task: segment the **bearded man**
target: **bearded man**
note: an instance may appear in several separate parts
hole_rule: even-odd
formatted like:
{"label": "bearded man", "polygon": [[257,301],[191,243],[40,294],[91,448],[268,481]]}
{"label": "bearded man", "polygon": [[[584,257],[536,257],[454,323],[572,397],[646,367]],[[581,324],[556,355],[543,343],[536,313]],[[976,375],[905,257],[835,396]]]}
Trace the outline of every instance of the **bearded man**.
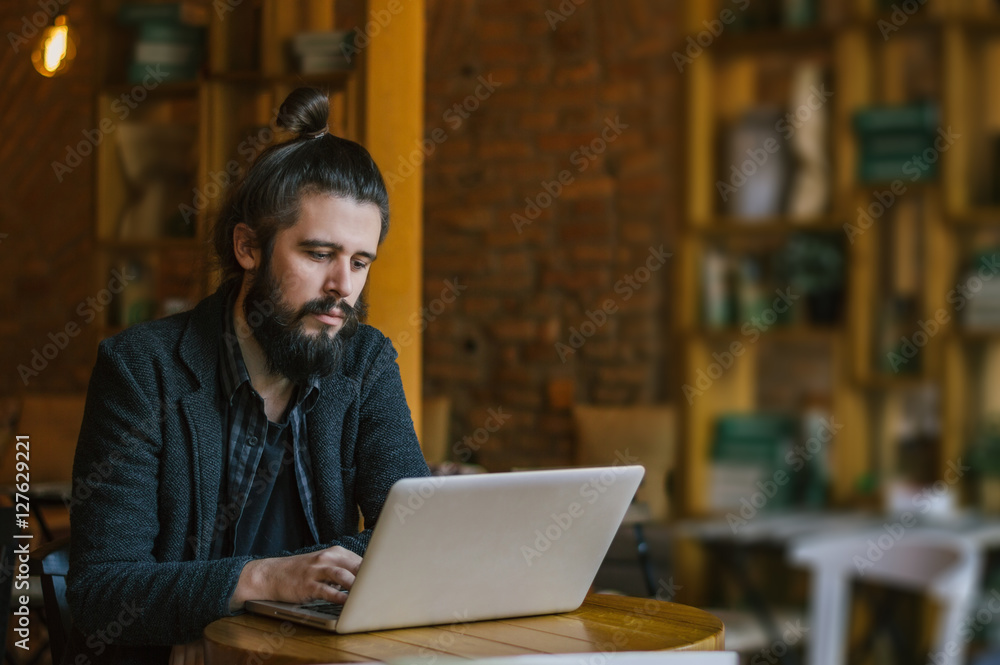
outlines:
{"label": "bearded man", "polygon": [[201,662],[200,634],[208,623],[241,610],[247,599],[344,602],[389,489],[398,478],[428,475],[404,395],[394,349],[386,337],[363,322],[362,290],[388,228],[388,196],[380,172],[363,146],[327,133],[328,99],[316,89],[294,90],[279,110],[278,123],[295,136],[264,151],[230,193],[216,223],[214,240],[223,278],[220,288],[189,312],[133,327],[102,343],[91,381],[74,467],[74,501],[68,595],[75,630],[66,662]]}

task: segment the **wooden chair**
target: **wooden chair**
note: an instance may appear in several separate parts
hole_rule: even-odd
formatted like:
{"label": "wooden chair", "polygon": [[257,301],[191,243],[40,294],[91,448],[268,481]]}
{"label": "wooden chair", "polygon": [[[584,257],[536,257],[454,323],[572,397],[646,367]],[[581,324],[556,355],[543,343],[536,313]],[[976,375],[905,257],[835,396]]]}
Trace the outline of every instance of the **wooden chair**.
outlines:
{"label": "wooden chair", "polygon": [[9,624],[14,572],[14,559],[15,509],[11,507],[0,507],[0,614],[4,619],[3,625],[4,629],[0,635],[0,652],[9,660],[9,653],[7,647],[8,631],[7,627]]}
{"label": "wooden chair", "polygon": [[645,466],[646,474],[622,525],[632,527],[636,539],[637,557],[649,595],[656,595],[657,584],[650,560],[644,524],[665,521],[669,512],[667,489],[667,475],[674,463],[675,451],[675,418],[673,409],[665,406],[643,406],[615,407],[578,405],[573,408],[573,419],[575,435],[574,463],[583,466],[604,466],[630,464]]}
{"label": "wooden chair", "polygon": [[70,538],[66,537],[46,543],[29,554],[29,574],[38,578],[42,588],[45,616],[49,637],[49,645],[53,663],[60,663],[67,646],[71,623],[71,617],[66,597],[66,577],[69,566]]}
{"label": "wooden chair", "polygon": [[448,459],[449,432],[451,409],[451,399],[442,395],[438,397],[425,397],[422,404],[422,435],[420,440],[422,451],[429,466],[439,465]]}

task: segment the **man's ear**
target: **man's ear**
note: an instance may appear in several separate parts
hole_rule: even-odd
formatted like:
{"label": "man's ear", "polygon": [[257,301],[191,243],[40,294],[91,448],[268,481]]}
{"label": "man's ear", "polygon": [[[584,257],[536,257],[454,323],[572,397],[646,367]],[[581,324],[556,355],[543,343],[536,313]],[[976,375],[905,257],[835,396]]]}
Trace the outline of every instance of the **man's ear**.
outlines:
{"label": "man's ear", "polygon": [[259,248],[257,245],[255,233],[246,224],[241,222],[236,225],[233,231],[233,240],[234,252],[237,260],[243,269],[248,271],[253,270],[258,266],[259,258]]}

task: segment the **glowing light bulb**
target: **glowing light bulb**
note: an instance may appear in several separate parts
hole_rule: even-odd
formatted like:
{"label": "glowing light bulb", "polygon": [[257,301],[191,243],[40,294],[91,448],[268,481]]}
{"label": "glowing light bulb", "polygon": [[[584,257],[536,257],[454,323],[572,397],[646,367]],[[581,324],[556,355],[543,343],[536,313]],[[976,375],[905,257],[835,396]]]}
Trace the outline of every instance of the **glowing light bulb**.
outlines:
{"label": "glowing light bulb", "polygon": [[64,13],[55,18],[53,25],[46,28],[41,37],[38,48],[32,53],[32,61],[37,71],[44,76],[50,77],[64,73],[68,68],[71,61],[75,58],[76,48]]}

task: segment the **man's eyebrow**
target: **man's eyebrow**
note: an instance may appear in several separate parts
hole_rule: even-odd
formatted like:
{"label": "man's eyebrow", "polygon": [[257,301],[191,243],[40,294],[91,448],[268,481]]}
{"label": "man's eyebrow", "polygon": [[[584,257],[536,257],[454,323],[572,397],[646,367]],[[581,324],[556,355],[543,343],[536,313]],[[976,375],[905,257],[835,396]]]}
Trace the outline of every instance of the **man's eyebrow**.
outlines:
{"label": "man's eyebrow", "polygon": [[[339,251],[344,251],[343,245],[339,243],[317,239],[305,239],[299,242],[299,246],[303,248],[327,248]],[[377,259],[376,254],[367,251],[359,251],[354,255],[362,256],[373,262]]]}

